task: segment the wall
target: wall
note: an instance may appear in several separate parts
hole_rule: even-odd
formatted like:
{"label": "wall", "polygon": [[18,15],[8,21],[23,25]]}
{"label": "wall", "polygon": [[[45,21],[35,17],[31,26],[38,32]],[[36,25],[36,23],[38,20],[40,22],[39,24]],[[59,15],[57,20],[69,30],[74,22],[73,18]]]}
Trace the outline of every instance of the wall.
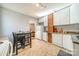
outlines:
{"label": "wall", "polygon": [[79,31],[79,24],[69,24],[71,25],[67,25],[55,26],[58,28],[63,28],[64,31],[68,30],[67,31],[73,30],[71,31]]}
{"label": "wall", "polygon": [[2,12],[0,7],[0,37],[2,33],[2,22],[1,18],[2,20],[2,16],[1,13],[2,15],[1,11]]}
{"label": "wall", "polygon": [[0,8],[3,10],[1,11],[2,15],[1,18],[3,19],[0,19],[0,23],[1,21],[0,26],[2,30],[3,31],[0,30],[2,34],[0,35],[3,36],[8,36],[11,40],[12,38],[12,32],[15,32],[20,30],[25,31],[29,31],[29,23],[33,23],[32,22],[36,24],[37,22],[37,20],[35,18],[24,15],[17,12],[15,12],[5,8]]}

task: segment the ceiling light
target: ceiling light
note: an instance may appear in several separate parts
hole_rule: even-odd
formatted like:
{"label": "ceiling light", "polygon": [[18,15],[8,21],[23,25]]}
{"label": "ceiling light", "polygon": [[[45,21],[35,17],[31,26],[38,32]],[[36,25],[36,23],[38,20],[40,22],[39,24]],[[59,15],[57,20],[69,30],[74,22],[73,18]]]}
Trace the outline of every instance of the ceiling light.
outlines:
{"label": "ceiling light", "polygon": [[36,3],[36,6],[39,7],[39,3]]}
{"label": "ceiling light", "polygon": [[48,6],[46,6],[41,3],[36,3],[37,8],[38,7],[45,8]]}

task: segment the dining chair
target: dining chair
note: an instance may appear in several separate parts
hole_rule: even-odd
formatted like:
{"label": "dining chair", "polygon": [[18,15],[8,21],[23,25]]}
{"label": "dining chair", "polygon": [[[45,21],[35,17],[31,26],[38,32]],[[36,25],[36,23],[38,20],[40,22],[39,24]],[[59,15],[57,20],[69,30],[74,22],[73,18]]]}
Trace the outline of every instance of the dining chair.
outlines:
{"label": "dining chair", "polygon": [[[20,48],[24,48],[25,46],[25,36],[23,35],[17,35],[16,33],[12,32],[14,40],[13,41],[13,53],[17,52],[16,53],[17,56],[18,52],[19,47]],[[15,52],[15,50],[16,50],[16,51]]]}

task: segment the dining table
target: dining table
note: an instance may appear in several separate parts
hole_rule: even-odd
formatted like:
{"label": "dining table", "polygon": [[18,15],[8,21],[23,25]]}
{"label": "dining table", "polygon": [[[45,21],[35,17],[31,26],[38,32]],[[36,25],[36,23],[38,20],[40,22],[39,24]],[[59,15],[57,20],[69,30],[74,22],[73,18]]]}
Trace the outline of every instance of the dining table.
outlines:
{"label": "dining table", "polygon": [[[24,47],[30,45],[30,49],[31,47],[31,41],[32,43],[31,38],[31,32],[25,31],[27,32],[16,32],[14,33],[18,36],[24,36],[26,38],[23,40],[24,44],[23,46],[25,46],[22,48],[26,48]],[[15,41],[14,39],[13,48],[14,50],[16,45],[15,42]],[[29,41],[27,45],[26,43],[26,40]]]}

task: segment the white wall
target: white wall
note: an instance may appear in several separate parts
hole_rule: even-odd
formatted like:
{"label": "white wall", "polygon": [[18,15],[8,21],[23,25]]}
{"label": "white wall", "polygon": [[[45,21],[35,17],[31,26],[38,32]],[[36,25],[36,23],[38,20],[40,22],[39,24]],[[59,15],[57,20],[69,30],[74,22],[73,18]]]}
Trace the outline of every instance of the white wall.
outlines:
{"label": "white wall", "polygon": [[10,10],[5,8],[2,8],[2,12],[1,10],[2,15],[1,18],[3,19],[0,19],[0,26],[1,24],[0,29],[2,29],[2,31],[0,30],[2,34],[0,35],[5,36],[9,36],[7,37],[12,38],[12,32],[15,32],[19,30],[25,31],[29,31],[29,23],[31,22],[32,24],[32,22],[36,24],[37,22],[37,20],[35,18],[24,15]]}
{"label": "white wall", "polygon": [[0,35],[2,30],[1,29],[1,7],[0,10]]}

